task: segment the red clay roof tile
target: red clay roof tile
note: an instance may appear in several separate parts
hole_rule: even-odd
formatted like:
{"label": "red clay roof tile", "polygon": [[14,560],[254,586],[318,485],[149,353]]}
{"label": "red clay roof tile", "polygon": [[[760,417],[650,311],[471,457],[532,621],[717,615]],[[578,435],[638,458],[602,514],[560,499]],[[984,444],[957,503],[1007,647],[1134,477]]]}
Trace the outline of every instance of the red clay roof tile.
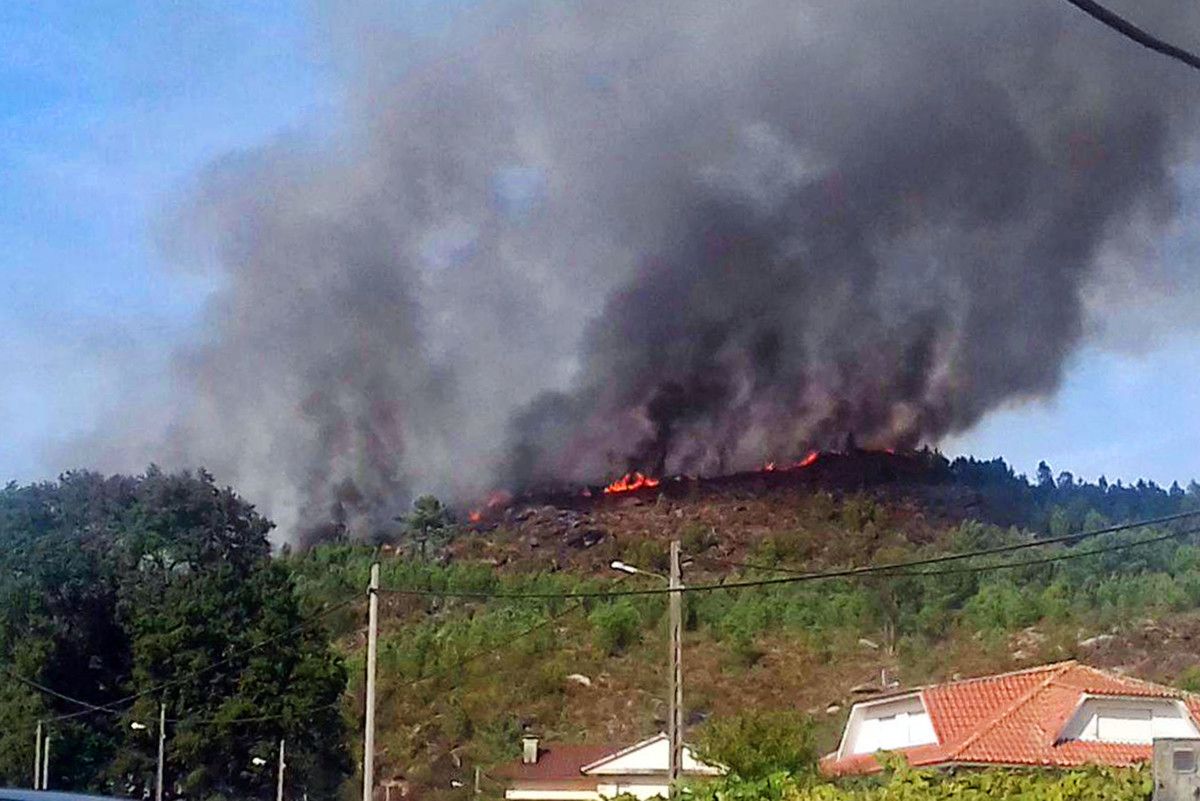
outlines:
{"label": "red clay roof tile", "polygon": [[529,764],[518,761],[505,765],[498,771],[499,775],[518,781],[554,781],[583,778],[581,769],[587,765],[620,750],[621,746],[595,745],[574,745],[548,744],[539,748],[537,762]]}
{"label": "red clay roof tile", "polygon": [[[942,764],[993,764],[1070,767],[1093,763],[1124,766],[1148,760],[1152,753],[1149,745],[1073,741],[1057,742],[1058,736],[1085,695],[1112,695],[1183,700],[1194,722],[1200,721],[1200,698],[1179,690],[1068,662],[1064,662],[1021,671],[931,686],[918,689],[939,740],[938,744],[899,750],[915,766],[930,766]],[[840,758],[826,758],[821,767],[830,774],[869,773],[881,769],[874,755],[868,754]]]}

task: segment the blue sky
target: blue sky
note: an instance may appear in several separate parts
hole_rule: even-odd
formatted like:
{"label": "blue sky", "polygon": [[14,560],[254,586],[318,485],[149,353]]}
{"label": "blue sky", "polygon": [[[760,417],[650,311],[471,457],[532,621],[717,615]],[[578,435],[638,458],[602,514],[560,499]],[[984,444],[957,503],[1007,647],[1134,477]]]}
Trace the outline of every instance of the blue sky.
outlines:
{"label": "blue sky", "polygon": [[[188,273],[165,269],[155,243],[160,221],[203,166],[232,151],[255,147],[278,137],[314,134],[338,118],[337,67],[309,3],[240,0],[177,3],[158,0],[5,0],[0,5],[0,310],[0,480],[49,477],[70,465],[47,464],[44,452],[56,443],[105,423],[99,416],[122,382],[145,381],[149,387],[163,373],[170,348],[194,336],[210,286]],[[1053,400],[1017,406],[995,414],[975,431],[944,444],[947,452],[1005,456],[1018,470],[1032,472],[1039,458],[1088,478],[1200,479],[1200,352],[1191,333],[1120,353],[1090,347],[1075,356],[1063,391]],[[448,2],[404,2],[402,23],[431,34],[444,22]],[[114,367],[113,354],[140,354]]]}
{"label": "blue sky", "polygon": [[[0,4],[0,236],[0,326],[6,346],[0,356],[0,476],[22,480],[54,474],[61,466],[42,463],[45,446],[104,423],[96,415],[119,381],[149,380],[163,368],[170,346],[184,340],[195,325],[209,288],[193,276],[161,268],[155,228],[188,181],[207,163],[230,151],[254,146],[300,126],[313,126],[332,101],[330,71],[311,39],[312,26],[294,3],[241,1],[199,3],[8,0]],[[115,369],[111,355],[132,351],[141,355],[141,370]]]}

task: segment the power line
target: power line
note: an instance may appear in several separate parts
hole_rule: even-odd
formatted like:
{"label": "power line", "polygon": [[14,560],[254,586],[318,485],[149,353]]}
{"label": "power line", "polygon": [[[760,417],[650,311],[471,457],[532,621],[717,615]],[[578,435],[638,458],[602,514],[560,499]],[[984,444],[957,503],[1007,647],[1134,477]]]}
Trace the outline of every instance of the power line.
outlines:
{"label": "power line", "polygon": [[33,680],[19,674],[6,665],[0,668],[3,673],[16,681],[42,693],[85,708],[83,712],[61,717],[49,719],[43,719],[43,722],[50,722],[89,713],[95,711],[110,711],[104,706],[98,705],[71,697]]}
{"label": "power line", "polygon": [[1066,1],[1107,26],[1145,47],[1179,61],[1196,69],[1200,69],[1200,56],[1159,39],[1131,22],[1119,16],[1093,0],[1066,0]]}
{"label": "power line", "polygon": [[342,703],[342,698],[338,701],[298,712],[276,714],[237,718],[226,718],[216,717],[204,719],[186,718],[167,718],[165,722],[173,724],[203,725],[216,724],[238,724],[273,721],[297,715],[310,715],[320,712],[340,707]]}
{"label": "power line", "polygon": [[[346,599],[323,610],[301,625],[279,635],[263,640],[236,654],[194,672],[106,704],[95,704],[67,695],[17,673],[9,668],[0,666],[0,670],[15,680],[43,693],[83,708],[79,711],[41,720],[46,723],[61,722],[94,713],[123,714],[128,709],[115,709],[117,705],[127,703],[166,687],[189,681],[239,657],[252,652],[282,637],[294,634],[321,618],[356,601],[358,597]],[[167,722],[175,724],[185,723],[193,725],[250,723],[271,721],[287,717],[289,713],[228,719],[218,717],[205,719],[183,718],[169,718]],[[548,617],[508,638],[503,645],[507,645],[535,633],[585,605],[580,602]],[[500,650],[501,646],[495,646],[469,655],[458,662],[457,666],[468,664]],[[340,706],[341,700],[335,703],[307,711],[309,714]],[[414,684],[441,677],[438,673],[415,680]]]}
{"label": "power line", "polygon": [[[506,638],[503,642],[487,648],[481,649],[457,661],[453,667],[459,668],[500,651],[515,642],[533,634],[547,627],[570,614],[586,606],[585,602],[581,600],[521,631]],[[449,673],[449,669],[444,669],[438,672],[415,679],[407,684],[408,687],[414,687],[422,683],[436,679],[443,678]]]}
{"label": "power line", "polygon": [[[94,713],[121,714],[129,710],[114,707],[164,688],[190,680],[236,658],[258,649],[284,636],[292,634],[330,613],[353,603],[358,598],[351,598],[327,608],[293,630],[259,642],[235,655],[187,675],[155,686],[136,694],[103,705],[90,703],[64,694],[4,667],[0,669],[12,678],[40,692],[82,707],[79,711],[41,720],[46,723],[61,722]],[[480,650],[459,660],[455,667],[460,667],[497,652],[507,645],[531,635],[585,606],[581,601],[572,605],[507,638],[503,644]],[[271,721],[288,717],[291,713],[276,714],[238,718],[168,718],[167,723],[197,725],[253,723]],[[412,685],[444,677],[447,670],[415,680]],[[340,706],[340,701],[305,711],[311,714]]]}
{"label": "power line", "polygon": [[943,563],[1064,543],[1075,543],[1098,536],[1199,516],[1200,510],[1189,511],[1062,536],[971,551],[879,565],[871,565],[820,572],[804,573],[787,577],[686,586],[678,589],[654,588],[626,590],[593,590],[558,592],[507,592],[460,590],[404,589],[380,588],[380,593],[425,597],[476,599],[540,600],[561,599],[604,599],[626,597],[663,595],[675,592],[688,593],[717,591],[779,585],[892,572],[903,569]]}
{"label": "power line", "polygon": [[[554,615],[511,638],[508,642],[529,635],[583,606],[583,600],[660,595],[675,592],[699,592],[751,588],[877,574],[921,576],[979,572],[1048,563],[1136,547],[1199,532],[1195,529],[1073,554],[1062,554],[1035,560],[934,571],[900,572],[906,569],[1022,550],[1056,544],[1073,543],[1103,535],[1200,516],[1200,509],[1062,536],[913,560],[819,572],[801,572],[786,568],[726,562],[730,566],[789,573],[787,577],[689,586],[673,590],[664,588],[531,593],[380,588],[379,592],[398,595],[479,599],[541,600],[576,599],[579,603]],[[41,692],[82,707],[81,711],[49,719],[45,722],[60,721],[96,712],[122,714],[128,710],[115,708],[167,688],[188,682],[283,638],[297,634],[326,616],[356,602],[358,597],[354,596],[328,606],[297,626],[261,641],[232,655],[183,676],[168,680],[107,704],[95,704],[66,695],[20,675],[8,668],[2,668],[7,675]],[[494,648],[475,653],[459,663],[464,664],[493,652]],[[262,716],[243,721],[274,719],[281,716]],[[424,677],[416,682],[425,681],[433,677]]]}
{"label": "power line", "polygon": [[[1181,531],[1135,541],[1034,559],[985,565],[978,565],[930,571],[889,571],[885,575],[889,577],[920,577],[978,573],[1046,564],[1122,551],[1175,539],[1188,535],[1200,533],[1200,528],[1192,528]],[[810,574],[800,570],[783,566],[775,566],[715,559],[698,558],[698,561],[725,566],[806,576]]]}
{"label": "power line", "polygon": [[[187,683],[218,668],[240,659],[268,645],[288,637],[294,636],[309,628],[328,615],[347,607],[359,600],[357,595],[327,606],[299,624],[285,631],[262,640],[231,655],[185,675],[167,680],[104,706],[108,709],[118,704],[125,704],[155,693],[166,688]],[[124,710],[111,710],[117,713]]]}
{"label": "power line", "polygon": [[358,596],[354,596],[337,603],[329,605],[301,623],[285,631],[259,641],[226,657],[185,675],[161,682],[146,689],[105,704],[95,704],[67,695],[21,675],[6,666],[0,666],[0,670],[15,680],[43,693],[81,707],[81,711],[43,719],[44,723],[59,722],[94,713],[102,713],[114,715],[123,714],[129,710],[117,708],[166,688],[189,682],[218,668],[240,659],[274,642],[300,633],[328,615],[352,604],[358,600]]}
{"label": "power line", "polygon": [[1130,542],[1036,559],[999,564],[946,569],[934,571],[915,571],[907,575],[923,576],[936,575],[946,575],[960,573],[974,573],[1046,564],[1123,551],[1167,541],[1194,534],[1200,533],[1200,528],[1192,528],[1181,531]]}

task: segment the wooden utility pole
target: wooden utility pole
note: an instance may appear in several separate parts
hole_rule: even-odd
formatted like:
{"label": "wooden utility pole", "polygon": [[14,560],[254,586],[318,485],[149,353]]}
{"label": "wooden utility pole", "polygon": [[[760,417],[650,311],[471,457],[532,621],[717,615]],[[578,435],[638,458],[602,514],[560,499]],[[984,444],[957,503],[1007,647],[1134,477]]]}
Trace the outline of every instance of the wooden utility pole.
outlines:
{"label": "wooden utility pole", "polygon": [[163,801],[164,769],[165,756],[166,722],[166,710],[165,703],[160,703],[160,711],[158,731],[158,754],[156,778],[156,801]]}
{"label": "wooden utility pole", "polygon": [[41,757],[42,747],[42,736],[43,728],[42,721],[37,721],[34,762],[33,775],[33,790],[40,790]]}
{"label": "wooden utility pole", "polygon": [[670,544],[669,603],[669,658],[670,662],[669,683],[668,738],[670,751],[668,776],[670,796],[675,799],[681,774],[683,729],[682,714],[682,674],[681,667],[682,645],[682,579],[680,559],[680,542],[674,539]]}
{"label": "wooden utility pole", "polygon": [[285,756],[285,740],[281,739],[279,744],[278,765],[277,794],[277,801],[283,801],[284,795],[285,767],[286,769]]}
{"label": "wooden utility pole", "polygon": [[380,567],[378,562],[371,565],[368,593],[369,617],[366,668],[366,693],[364,721],[363,784],[362,801],[373,801],[373,787],[375,724],[376,664],[378,617],[378,598]]}

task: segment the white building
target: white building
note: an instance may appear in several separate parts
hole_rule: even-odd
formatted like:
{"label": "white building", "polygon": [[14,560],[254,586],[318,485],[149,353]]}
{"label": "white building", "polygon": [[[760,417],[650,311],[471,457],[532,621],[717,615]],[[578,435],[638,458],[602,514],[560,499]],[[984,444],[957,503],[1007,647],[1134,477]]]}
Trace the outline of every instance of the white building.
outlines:
{"label": "white building", "polygon": [[[522,760],[507,766],[500,772],[510,782],[504,797],[510,801],[597,801],[622,795],[632,795],[640,799],[668,796],[669,742],[665,734],[659,734],[644,741],[625,747],[543,744],[535,738],[524,738]],[[685,778],[721,775],[721,769],[699,761],[690,747],[684,745],[681,769]]]}
{"label": "white building", "polygon": [[897,752],[917,766],[988,765],[1071,767],[1088,764],[1129,765],[1150,761],[1155,738],[1200,738],[1200,697],[1171,687],[1154,684],[1069,661],[1020,671],[926,687],[858,703],[851,710],[838,751],[824,759],[821,767],[831,775],[879,771],[878,752]]}

